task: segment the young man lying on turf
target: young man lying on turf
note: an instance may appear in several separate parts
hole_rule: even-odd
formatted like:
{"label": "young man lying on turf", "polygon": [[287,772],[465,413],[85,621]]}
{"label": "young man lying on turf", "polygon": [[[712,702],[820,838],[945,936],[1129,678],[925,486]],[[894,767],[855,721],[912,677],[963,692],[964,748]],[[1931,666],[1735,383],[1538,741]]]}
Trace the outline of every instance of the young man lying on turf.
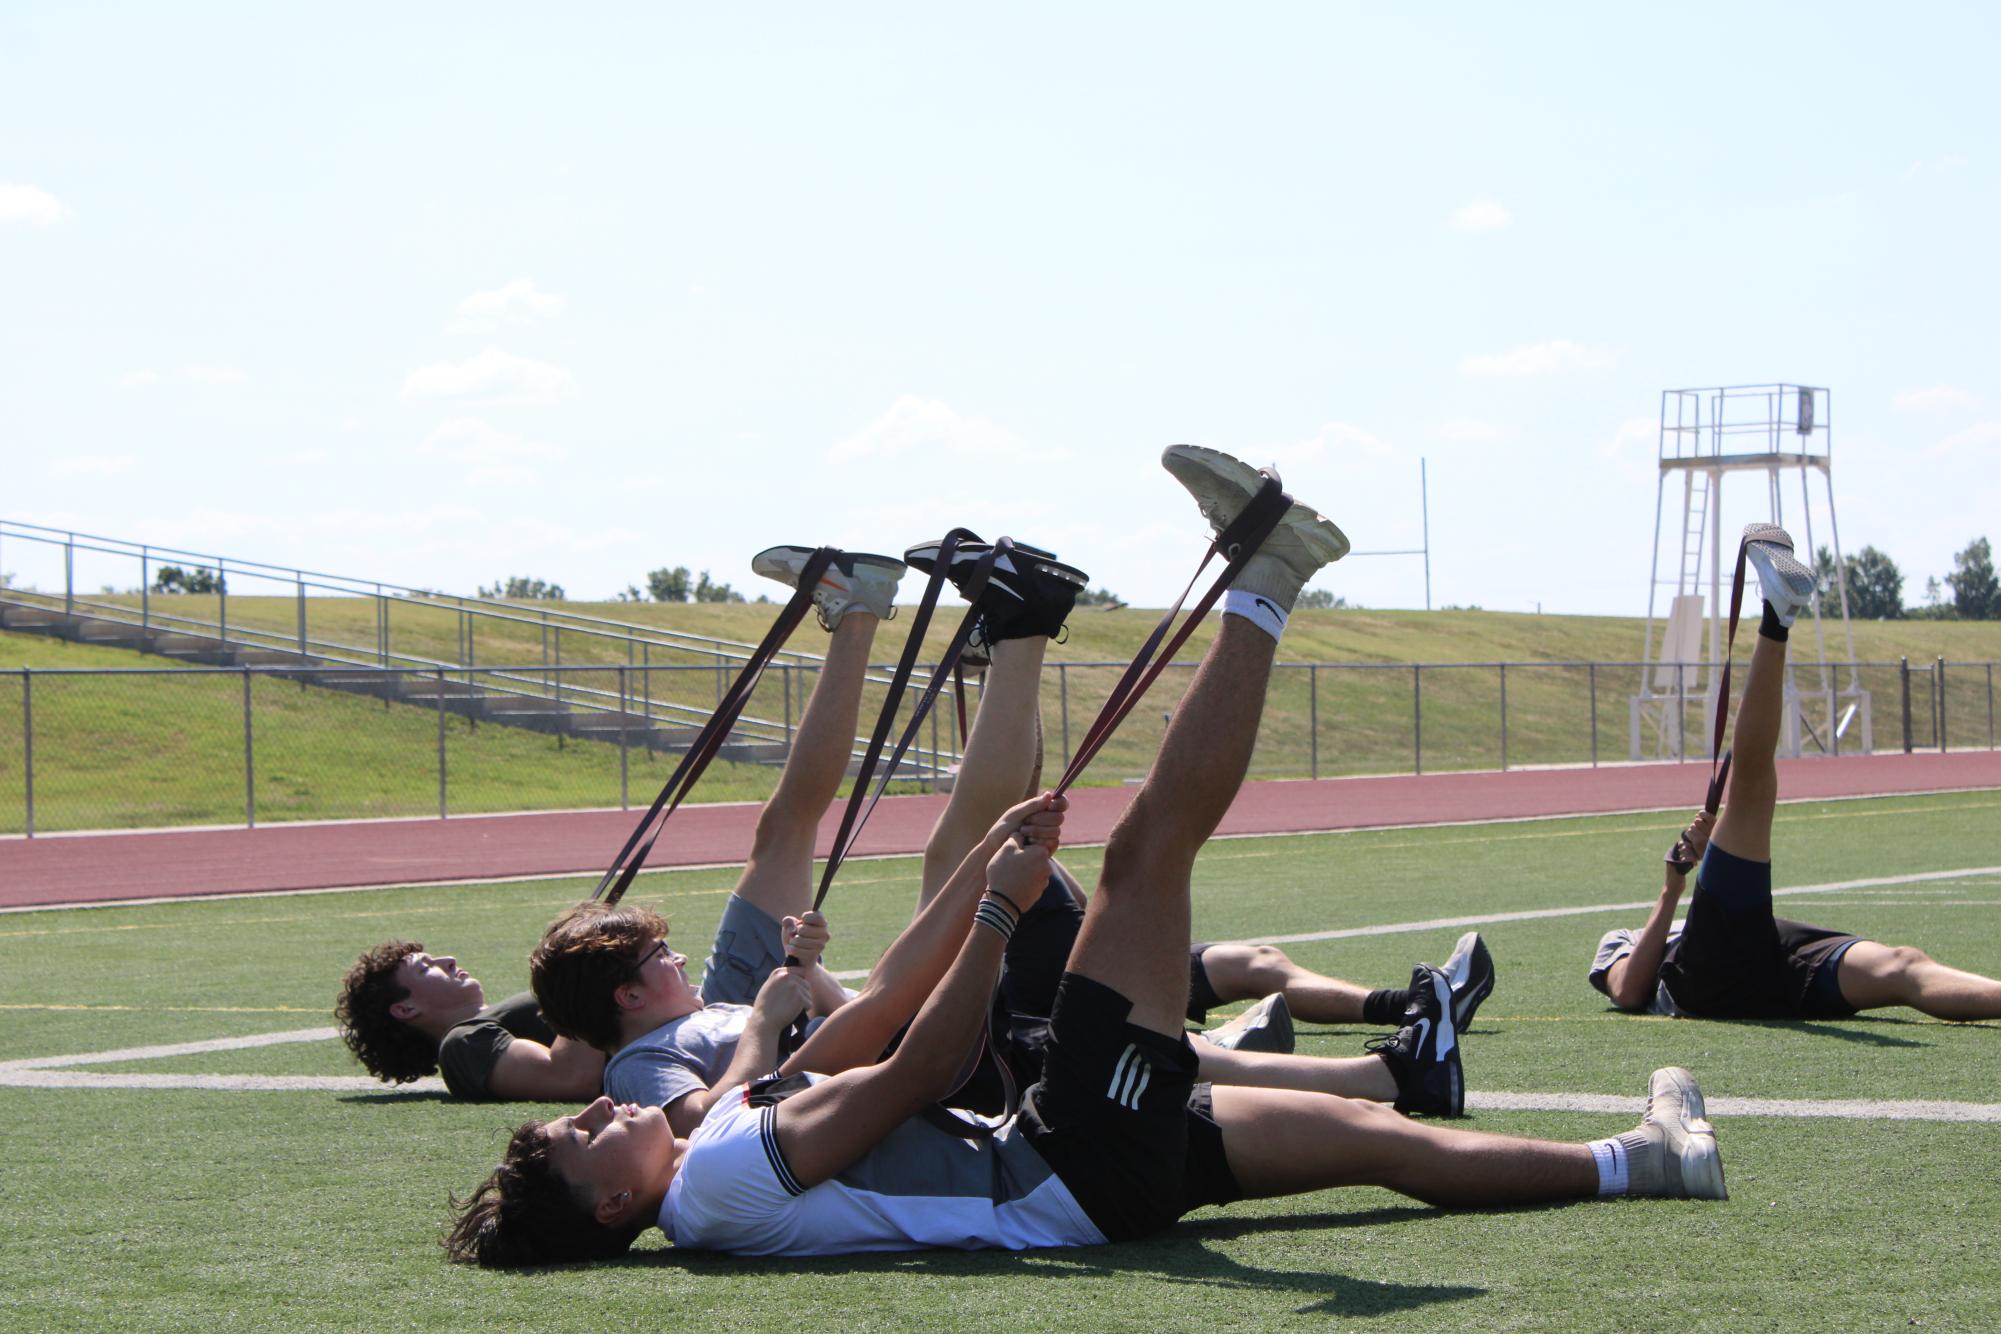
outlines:
{"label": "young man lying on turf", "polygon": [[[1668,857],[1665,882],[1652,913],[1640,930],[1614,930],[1601,937],[1589,974],[1589,981],[1623,1010],[1712,1018],[1832,1018],[1880,1007],[1909,1006],[1941,1019],[1966,1020],[2001,1018],[2001,981],[1946,967],[1914,947],[1885,945],[1845,933],[1774,916],[1771,880],[1771,838],[1778,788],[1775,758],[1784,707],[1783,683],[1789,628],[1813,595],[1814,577],[1794,556],[1791,538],[1776,526],[1755,523],[1744,531],[1748,562],[1756,570],[1764,604],[1735,725],[1726,799],[1717,817],[1699,811]],[[1696,888],[1685,922],[1674,921],[1689,869],[1697,864]]]}
{"label": "young man lying on turf", "polygon": [[[708,1004],[687,982],[683,957],[670,950],[665,920],[642,906],[582,904],[552,922],[530,959],[533,985],[554,1028],[609,1055],[603,1090],[614,1102],[665,1107],[676,1134],[690,1134],[722,1090],[774,1068],[784,1054],[779,1043],[805,1000],[795,975],[767,950],[738,985],[758,988],[753,1006]],[[1042,663],[1051,638],[1060,632],[1087,577],[1037,548],[1020,547],[997,563],[977,603],[978,639],[989,659],[978,710],[950,799],[926,842],[918,907],[921,911],[1039,770],[1039,692]],[[1394,1079],[1383,1059],[1331,1060],[1250,1054],[1290,1046],[1283,995],[1219,1034],[1218,1047],[1247,1049],[1232,1056],[1203,1043],[1205,1078],[1234,1083],[1277,1084],[1401,1102],[1403,1109],[1457,1115],[1456,1078],[1442,1067],[1426,1079]],[[996,1006],[995,1043],[1021,1084],[1032,1082],[1058,979],[1082,919],[1081,889],[1054,866],[1044,893],[1009,952]],[[1395,988],[1376,993],[1301,970],[1276,950],[1245,946],[1203,946],[1191,952],[1191,973],[1201,1009],[1265,992],[1218,991],[1203,968],[1206,957],[1221,956],[1218,975],[1226,988],[1252,981],[1292,984],[1314,1016],[1348,1020],[1368,1014],[1393,1028],[1402,1022],[1412,994]],[[785,933],[811,929],[824,942],[824,918],[808,913],[810,864],[799,858],[753,857],[767,908],[791,907],[779,925]],[[1455,961],[1473,978],[1455,992],[1456,1015],[1462,1024],[1493,983],[1478,936],[1468,935]],[[968,1089],[962,1105],[994,1112],[1006,1085],[995,1076]],[[988,547],[966,543],[948,574],[958,585]],[[907,551],[911,563],[928,572],[940,549],[936,542]]]}
{"label": "young man lying on turf", "polygon": [[[874,630],[889,615],[904,563],[886,557],[843,552],[815,589],[814,603],[831,641],[774,794],[761,813],[750,861],[717,926],[700,999],[719,1008],[707,1020],[689,1026],[688,1042],[700,1044],[705,1023],[741,1022],[773,967],[790,953],[810,965],[787,979],[816,1013],[828,1012],[846,1000],[846,991],[815,963],[827,940],[823,921],[806,921],[781,929],[780,918],[804,912],[811,895],[805,878],[818,825],[847,769]],[[526,992],[486,1009],[479,984],[447,957],[433,958],[414,942],[391,941],[367,951],[345,978],[336,1009],[343,1035],[354,1053],[378,1078],[404,1083],[440,1069],[452,1094],[467,1099],[569,1100],[598,1093],[606,1064],[602,1046],[546,1017],[536,998]],[[754,557],[752,569],[792,586],[811,551],[779,546]]]}
{"label": "young man lying on turf", "polygon": [[[731,1093],[688,1141],[674,1136],[662,1112],[598,1100],[580,1114],[518,1129],[502,1166],[464,1205],[446,1245],[453,1258],[503,1265],[621,1253],[646,1226],[659,1225],[678,1246],[750,1254],[829,1254],[901,1249],[1088,1245],[1149,1235],[1203,1204],[1371,1183],[1443,1205],[1478,1206],[1635,1194],[1723,1196],[1721,1163],[1693,1081],[1679,1069],[1655,1072],[1646,1117],[1633,1132],[1586,1144],[1560,1144],[1445,1129],[1409,1120],[1377,1104],[1288,1089],[1213,1088],[1196,1083],[1197,1054],[1184,1032],[1192,862],[1234,797],[1249,763],[1278,636],[1305,579],[1348,547],[1334,525],[1295,503],[1234,581],[1217,634],[1165,733],[1157,761],[1108,843],[1103,874],[1058,992],[1041,1078],[992,1136],[966,1140],[936,1126],[924,1111],[951,1089],[985,1021],[1002,953],[1029,900],[1044,885],[1063,803],[1054,797],[1012,809],[967,866],[929,903],[894,949],[964,929],[956,957],[935,986],[936,964],[909,970],[923,1005],[892,1056],[874,1065],[842,1065],[900,1020],[889,1005],[841,1010],[773,1077]],[[1219,531],[1246,505],[1264,479],[1226,455],[1177,445],[1164,460]],[[1436,974],[1417,1040],[1426,1047],[1452,1046],[1449,986]]]}

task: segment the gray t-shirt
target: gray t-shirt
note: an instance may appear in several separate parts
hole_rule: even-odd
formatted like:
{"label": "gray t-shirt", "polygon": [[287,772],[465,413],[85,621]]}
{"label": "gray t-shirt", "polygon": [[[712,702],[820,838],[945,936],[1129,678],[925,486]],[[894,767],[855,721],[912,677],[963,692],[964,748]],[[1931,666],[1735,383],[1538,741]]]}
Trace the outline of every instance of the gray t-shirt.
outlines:
{"label": "gray t-shirt", "polygon": [[604,1073],[604,1090],[614,1101],[666,1107],[684,1096],[711,1087],[727,1070],[752,1010],[749,1005],[718,1003],[668,1022],[625,1046],[610,1058]]}
{"label": "gray t-shirt", "polygon": [[[1640,932],[1627,929],[1614,929],[1606,933],[1599,942],[1589,976],[1590,983],[1604,994],[1610,995],[1607,977],[1613,965],[1634,952]],[[1678,1006],[1657,976],[1653,996],[1641,1012],[1670,1016],[1685,1016],[1686,1012]],[[1671,957],[1683,933],[1685,920],[1671,925],[1663,949],[1663,962]]]}

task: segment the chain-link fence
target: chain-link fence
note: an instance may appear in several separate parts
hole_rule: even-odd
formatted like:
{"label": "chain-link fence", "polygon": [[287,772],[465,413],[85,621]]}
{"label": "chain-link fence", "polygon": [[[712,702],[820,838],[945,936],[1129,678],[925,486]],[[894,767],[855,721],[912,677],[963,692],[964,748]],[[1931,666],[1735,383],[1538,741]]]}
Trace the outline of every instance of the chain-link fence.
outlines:
{"label": "chain-link fence", "polygon": [[[0,833],[456,814],[644,805],[660,787],[734,675],[736,666],[583,666],[536,662],[513,668],[28,669],[0,674]],[[1703,760],[1709,734],[1698,669],[1603,663],[1279,664],[1271,679],[1251,775],[1290,778],[1602,763],[1642,758]],[[1995,748],[1995,663],[1867,663],[1825,679],[1804,666],[1794,673],[1798,753]],[[704,801],[768,797],[819,670],[812,664],[773,664],[698,792]],[[1047,775],[1062,770],[1125,664],[1060,662],[1045,669],[1042,703]],[[1172,665],[1096,758],[1086,783],[1132,782],[1145,773],[1195,664]],[[947,778],[957,760],[960,721],[949,688],[932,711],[900,776],[903,790],[922,790]],[[881,679],[866,686],[859,714],[865,729],[882,705]]]}

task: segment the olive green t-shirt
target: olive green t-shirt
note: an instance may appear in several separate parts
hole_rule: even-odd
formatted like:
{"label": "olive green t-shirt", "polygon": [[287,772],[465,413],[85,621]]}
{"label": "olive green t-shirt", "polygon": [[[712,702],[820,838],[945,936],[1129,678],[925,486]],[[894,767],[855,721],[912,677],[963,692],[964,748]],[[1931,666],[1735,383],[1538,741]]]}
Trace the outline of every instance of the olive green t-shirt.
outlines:
{"label": "olive green t-shirt", "polygon": [[521,993],[486,1008],[449,1030],[439,1047],[438,1062],[448,1090],[457,1098],[478,1101],[496,1100],[487,1084],[503,1053],[517,1037],[549,1045],[557,1036],[545,1021],[533,993]]}

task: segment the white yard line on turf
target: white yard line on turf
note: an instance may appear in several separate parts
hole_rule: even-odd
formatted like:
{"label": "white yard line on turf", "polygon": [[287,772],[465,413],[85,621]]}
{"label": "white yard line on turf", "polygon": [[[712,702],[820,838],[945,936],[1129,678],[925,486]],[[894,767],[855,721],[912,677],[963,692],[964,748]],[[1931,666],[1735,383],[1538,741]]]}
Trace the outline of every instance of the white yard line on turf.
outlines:
{"label": "white yard line on turf", "polygon": [[[1704,1097],[1710,1119],[1733,1117],[1821,1118],[1950,1122],[2001,1122],[2001,1104],[1947,1101],[1842,1099],[1831,1100]],[[1464,1099],[1468,1109],[1492,1111],[1546,1111],[1633,1114],[1642,1110],[1646,1099],[1635,1096],[1549,1093],[1467,1092]]]}

